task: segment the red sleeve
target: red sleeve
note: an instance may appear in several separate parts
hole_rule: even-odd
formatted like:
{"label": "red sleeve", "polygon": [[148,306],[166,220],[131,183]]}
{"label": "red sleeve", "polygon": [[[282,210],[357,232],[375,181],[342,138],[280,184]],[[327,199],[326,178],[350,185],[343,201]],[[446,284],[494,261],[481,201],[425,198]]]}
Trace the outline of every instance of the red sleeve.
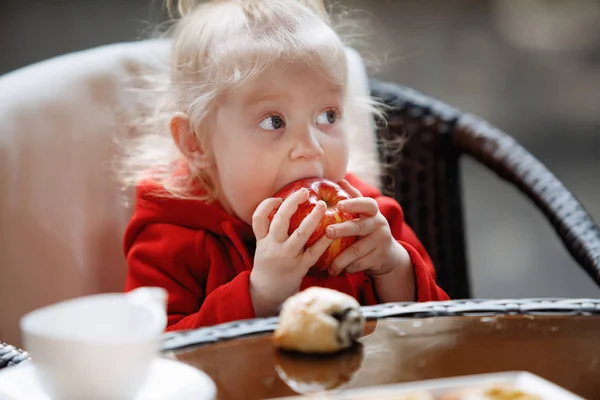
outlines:
{"label": "red sleeve", "polygon": [[[168,292],[168,318],[167,331],[191,329],[237,320],[254,318],[255,315],[249,291],[249,272],[242,272],[229,282],[220,285],[206,296],[206,282],[212,279],[219,282],[220,276],[210,277],[211,258],[205,248],[208,244],[204,232],[170,224],[148,224],[135,233],[135,238],[126,238],[131,244],[127,253],[128,270],[125,290],[129,291],[142,286],[156,286],[165,288]],[[214,273],[219,273],[217,268]]]}
{"label": "red sleeve", "polygon": [[432,262],[425,249],[413,231],[404,221],[403,213],[399,204],[393,198],[382,196],[378,196],[376,200],[382,213],[388,222],[393,236],[409,253],[414,269],[417,297],[417,301],[421,302],[430,301],[438,301],[449,300],[449,296],[436,284],[435,277],[435,270]]}

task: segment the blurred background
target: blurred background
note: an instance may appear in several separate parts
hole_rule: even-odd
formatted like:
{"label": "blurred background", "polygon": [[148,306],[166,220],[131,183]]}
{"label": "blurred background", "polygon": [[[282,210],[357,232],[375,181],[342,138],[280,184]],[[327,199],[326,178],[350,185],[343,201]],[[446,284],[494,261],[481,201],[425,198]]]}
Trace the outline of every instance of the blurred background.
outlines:
{"label": "blurred background", "polygon": [[[596,220],[600,221],[600,32],[600,0],[340,0],[341,5],[364,10],[359,16],[368,18],[375,35],[364,39],[368,53],[378,56],[381,65],[371,71],[371,76],[407,85],[461,109],[481,116],[509,133],[544,163],[572,190]],[[475,297],[598,297],[600,291],[571,259],[544,218],[523,196],[469,159],[463,161],[468,251]],[[0,0],[0,74],[58,55],[100,45],[144,38],[153,24],[164,19],[160,0]]]}

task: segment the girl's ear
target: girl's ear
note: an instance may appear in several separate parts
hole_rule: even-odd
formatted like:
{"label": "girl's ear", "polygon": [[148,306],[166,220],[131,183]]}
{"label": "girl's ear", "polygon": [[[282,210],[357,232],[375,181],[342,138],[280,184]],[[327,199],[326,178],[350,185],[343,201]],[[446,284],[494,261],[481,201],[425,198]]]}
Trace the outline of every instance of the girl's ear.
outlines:
{"label": "girl's ear", "polygon": [[212,166],[212,160],[205,146],[199,140],[193,132],[188,118],[184,113],[178,112],[172,118],[170,124],[171,135],[178,148],[185,157],[192,162],[199,168],[208,168]]}

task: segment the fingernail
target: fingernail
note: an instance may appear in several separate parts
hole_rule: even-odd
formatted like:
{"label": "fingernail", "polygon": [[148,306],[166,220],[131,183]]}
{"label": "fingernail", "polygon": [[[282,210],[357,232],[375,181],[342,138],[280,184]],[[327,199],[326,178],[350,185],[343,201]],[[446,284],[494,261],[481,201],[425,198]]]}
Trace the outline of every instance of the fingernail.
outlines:
{"label": "fingernail", "polygon": [[334,227],[330,226],[329,225],[326,229],[326,233],[327,237],[331,239],[335,238],[335,231]]}
{"label": "fingernail", "polygon": [[341,201],[337,203],[337,207],[338,209],[342,209],[346,206],[345,205],[344,201]]}

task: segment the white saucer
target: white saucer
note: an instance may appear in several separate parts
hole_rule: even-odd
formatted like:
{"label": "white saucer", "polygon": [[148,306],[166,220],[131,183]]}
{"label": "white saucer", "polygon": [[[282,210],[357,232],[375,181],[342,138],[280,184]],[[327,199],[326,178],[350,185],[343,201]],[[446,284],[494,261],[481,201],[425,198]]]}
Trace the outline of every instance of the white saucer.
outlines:
{"label": "white saucer", "polygon": [[[203,372],[182,362],[157,357],[152,363],[147,381],[140,393],[135,400],[211,400],[216,398],[216,386],[210,377]],[[33,362],[27,361],[16,366],[3,369],[0,373],[0,400],[51,400],[49,396],[45,394],[35,374]]]}

